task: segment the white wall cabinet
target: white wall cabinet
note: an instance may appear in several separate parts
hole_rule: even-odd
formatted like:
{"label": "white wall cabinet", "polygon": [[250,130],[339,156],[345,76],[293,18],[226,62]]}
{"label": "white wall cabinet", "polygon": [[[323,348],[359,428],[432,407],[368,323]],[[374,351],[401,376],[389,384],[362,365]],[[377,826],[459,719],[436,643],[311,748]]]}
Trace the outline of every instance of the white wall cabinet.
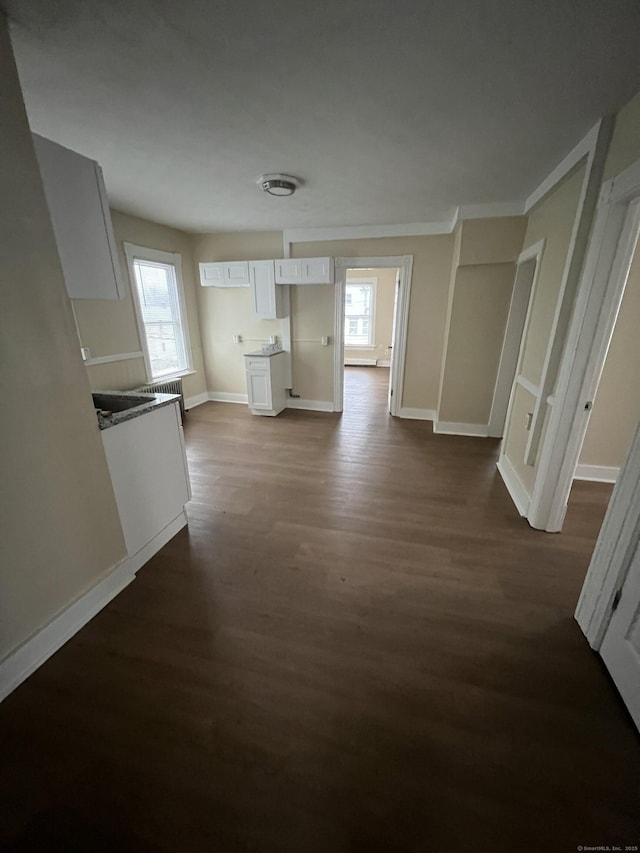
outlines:
{"label": "white wall cabinet", "polygon": [[271,260],[264,261],[249,261],[249,268],[252,304],[254,313],[261,319],[281,319],[285,316],[282,287],[275,284],[275,263]]}
{"label": "white wall cabinet", "polygon": [[190,484],[178,403],[177,402],[104,429],[101,433],[127,548],[128,555],[133,556],[146,546],[171,523],[183,514],[185,504],[191,497]]}
{"label": "white wall cabinet", "polygon": [[334,280],[334,259],[329,257],[320,258],[290,259],[275,260],[275,279],[277,284],[332,284]]}
{"label": "white wall cabinet", "polygon": [[286,382],[286,356],[284,352],[280,352],[267,356],[263,356],[259,354],[245,354],[245,367],[249,408],[254,415],[276,416],[285,408],[287,403]]}
{"label": "white wall cabinet", "polygon": [[250,285],[249,268],[249,261],[234,261],[230,262],[199,263],[201,286],[227,287],[241,287]]}
{"label": "white wall cabinet", "polygon": [[98,163],[34,133],[33,139],[68,294],[72,299],[120,299],[124,293],[117,249],[113,233],[109,207],[101,169]]}

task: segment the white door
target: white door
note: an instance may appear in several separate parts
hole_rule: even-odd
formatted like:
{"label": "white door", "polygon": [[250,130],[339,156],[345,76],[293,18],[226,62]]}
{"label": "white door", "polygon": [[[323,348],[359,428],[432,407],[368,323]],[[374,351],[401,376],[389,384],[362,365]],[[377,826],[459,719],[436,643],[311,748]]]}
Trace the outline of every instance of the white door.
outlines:
{"label": "white door", "polygon": [[396,280],[394,298],[392,329],[392,337],[391,344],[389,381],[388,394],[388,412],[392,414],[392,400],[394,368],[394,356],[396,340],[396,330],[397,316],[398,300],[400,284],[400,269],[396,273]]}
{"label": "white door", "polygon": [[600,650],[603,659],[636,725],[640,731],[640,545],[636,551],[623,586],[616,595],[617,607],[611,619]]}

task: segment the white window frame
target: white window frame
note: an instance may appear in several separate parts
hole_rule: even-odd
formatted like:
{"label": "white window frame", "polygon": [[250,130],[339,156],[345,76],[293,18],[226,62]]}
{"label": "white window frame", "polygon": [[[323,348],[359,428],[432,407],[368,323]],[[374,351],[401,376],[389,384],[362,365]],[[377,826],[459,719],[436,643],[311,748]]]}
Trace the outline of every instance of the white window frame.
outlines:
{"label": "white window frame", "polygon": [[[348,344],[345,339],[344,348],[358,350],[373,350],[376,348],[375,333],[375,322],[377,295],[377,277],[358,278],[348,277],[345,284],[345,310],[346,308],[346,288],[353,285],[356,286],[367,285],[371,286],[372,291],[371,312],[369,316],[370,326],[370,335],[369,342],[365,344]],[[344,324],[346,338],[348,334],[347,330],[347,323]],[[345,320],[347,319],[346,310],[345,311]]]}
{"label": "white window frame", "polygon": [[[148,383],[167,381],[193,373],[189,328],[181,266],[181,255],[141,246],[125,242],[124,247],[127,263],[130,286],[142,352],[143,352]],[[146,334],[146,330],[141,308],[136,280],[134,264],[136,260],[169,265],[174,267],[177,288],[178,304],[186,358],[186,367],[173,373],[155,377],[153,375]]]}

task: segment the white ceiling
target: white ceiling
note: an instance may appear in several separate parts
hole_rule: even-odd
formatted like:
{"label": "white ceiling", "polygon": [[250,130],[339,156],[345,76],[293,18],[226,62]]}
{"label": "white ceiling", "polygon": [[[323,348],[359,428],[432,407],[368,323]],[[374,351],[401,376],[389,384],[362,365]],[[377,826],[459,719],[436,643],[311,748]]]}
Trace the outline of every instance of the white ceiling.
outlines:
{"label": "white ceiling", "polygon": [[[101,162],[113,206],[190,232],[423,222],[448,218],[456,205],[518,201],[525,198],[603,114],[615,111],[640,88],[640,4],[632,0],[306,0],[4,0],[32,129]],[[258,189],[255,178],[263,172],[290,172],[305,183],[293,198],[271,198]]]}

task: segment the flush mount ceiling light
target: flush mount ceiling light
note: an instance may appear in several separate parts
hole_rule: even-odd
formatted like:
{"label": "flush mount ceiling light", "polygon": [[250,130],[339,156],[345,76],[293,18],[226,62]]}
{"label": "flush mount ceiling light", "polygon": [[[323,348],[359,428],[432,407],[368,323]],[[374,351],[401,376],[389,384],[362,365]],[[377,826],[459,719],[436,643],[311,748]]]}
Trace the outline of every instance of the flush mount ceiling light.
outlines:
{"label": "flush mount ceiling light", "polygon": [[274,196],[279,196],[283,197],[292,195],[301,183],[298,179],[293,176],[285,174],[267,174],[259,177],[257,182],[264,192]]}

